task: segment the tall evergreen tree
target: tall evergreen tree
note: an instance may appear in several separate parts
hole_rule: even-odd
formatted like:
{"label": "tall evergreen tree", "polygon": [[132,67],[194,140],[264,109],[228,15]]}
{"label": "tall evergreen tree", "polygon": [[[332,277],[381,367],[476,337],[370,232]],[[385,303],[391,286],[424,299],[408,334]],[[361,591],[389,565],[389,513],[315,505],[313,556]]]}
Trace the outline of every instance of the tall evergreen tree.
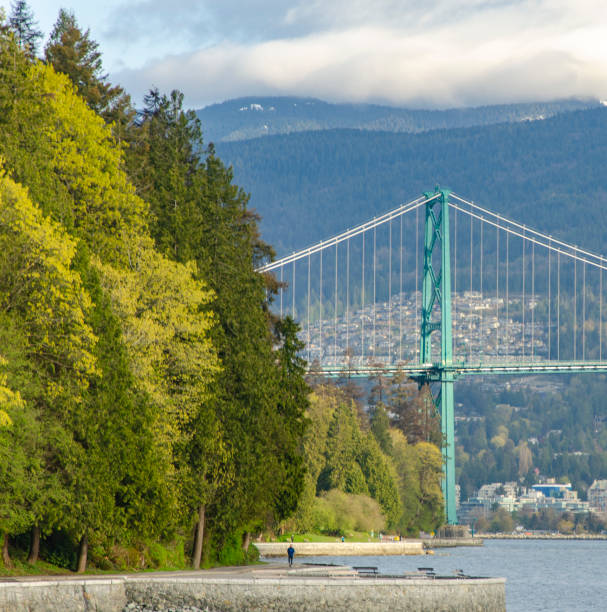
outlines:
{"label": "tall evergreen tree", "polygon": [[130,98],[121,87],[108,82],[108,76],[103,70],[102,56],[97,42],[91,38],[89,29],[83,32],[80,28],[73,12],[61,8],[59,14],[44,50],[46,62],[52,65],[56,71],[61,72],[69,76],[80,94],[86,101],[90,108],[100,115],[109,123],[116,123],[119,129],[117,134],[121,135],[135,117],[135,112],[131,105]]}
{"label": "tall evergreen tree", "polygon": [[301,399],[301,383],[298,363],[291,354],[294,338],[291,328],[280,329],[285,387],[281,389],[281,371],[276,362],[267,303],[267,279],[255,272],[255,266],[272,251],[260,238],[256,215],[247,208],[248,196],[232,182],[232,173],[217,157],[212,147],[204,151],[200,124],[193,113],[183,110],[183,95],[175,90],[168,97],[153,89],[146,98],[140,121],[140,146],[130,153],[129,169],[140,193],[150,201],[153,220],[151,230],[159,250],[178,261],[195,260],[201,276],[216,293],[212,306],[218,322],[213,336],[222,364],[213,395],[214,410],[225,431],[225,437],[233,458],[234,476],[230,486],[219,491],[207,509],[208,523],[219,547],[224,536],[238,529],[247,529],[272,517],[276,520],[292,511],[301,486],[303,466],[297,456],[303,425],[304,404],[297,409],[292,405]]}
{"label": "tall evergreen tree", "polygon": [[38,44],[43,35],[41,31],[37,29],[37,23],[31,9],[25,0],[18,0],[11,4],[11,12],[9,16],[8,23],[10,29],[14,34],[16,40],[19,46],[31,60],[36,57],[38,50]]}

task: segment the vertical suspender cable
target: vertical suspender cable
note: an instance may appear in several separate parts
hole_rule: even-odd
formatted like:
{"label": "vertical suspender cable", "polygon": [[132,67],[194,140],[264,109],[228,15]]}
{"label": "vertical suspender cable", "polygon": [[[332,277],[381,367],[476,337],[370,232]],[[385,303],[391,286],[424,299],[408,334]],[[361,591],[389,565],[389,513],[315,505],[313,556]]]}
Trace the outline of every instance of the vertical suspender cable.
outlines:
{"label": "vertical suspender cable", "polygon": [[602,340],[603,318],[602,314],[603,298],[603,270],[602,265],[599,270],[599,276],[600,274],[599,283],[599,361],[602,361]]}
{"label": "vertical suspender cable", "polygon": [[[470,214],[470,268],[469,272],[470,280],[470,304],[473,300],[472,291],[473,293],[473,218]],[[472,358],[472,325],[473,321],[472,314],[469,310],[469,318],[468,342],[469,362]]]}
{"label": "vertical suspender cable", "polygon": [[535,256],[534,258],[535,250],[535,242],[532,242],[532,281],[531,279],[532,287],[531,310],[531,360],[534,361],[534,335],[535,313]]}
{"label": "vertical suspender cable", "polygon": [[280,290],[280,317],[282,320],[283,316],[283,296],[284,292],[283,275],[284,266],[280,266],[280,281],[281,285]]}
{"label": "vertical suspender cable", "polygon": [[348,239],[346,245],[346,352],[349,360],[349,298],[350,300],[349,291],[350,262],[350,239]]}
{"label": "vertical suspender cable", "polygon": [[483,238],[484,220],[481,216],[480,225],[480,306],[479,329],[479,352],[480,354],[484,346],[483,321],[483,310],[484,306],[483,291]]}
{"label": "vertical suspender cable", "polygon": [[335,245],[335,292],[334,317],[334,365],[337,366],[337,332],[338,310],[338,242]]}
{"label": "vertical suspender cable", "polygon": [[361,365],[364,365],[365,345],[365,231],[362,234],[362,277],[361,300]]}
{"label": "vertical suspender cable", "polygon": [[307,290],[307,345],[308,363],[310,363],[310,302],[311,280],[311,256],[312,255],[308,254],[308,267]]}
{"label": "vertical suspender cable", "polygon": [[373,356],[375,360],[376,354],[376,226],[373,229]]}
{"label": "vertical suspender cable", "polygon": [[575,361],[577,357],[577,260],[574,256],[573,261],[573,360]]}
{"label": "vertical suspender cable", "polygon": [[295,306],[295,300],[296,278],[296,263],[297,262],[293,261],[292,274],[292,309],[292,317],[295,321],[296,319]]}
{"label": "vertical suspender cable", "polygon": [[403,214],[400,217],[400,271],[399,294],[399,361],[402,361],[402,340],[403,332],[402,325],[403,303]]}
{"label": "vertical suspender cable", "polygon": [[556,257],[556,356],[557,362],[561,357],[561,252],[557,250]]}
{"label": "vertical suspender cable", "polygon": [[416,208],[415,227],[415,337],[415,349],[416,361],[419,361],[419,343],[420,339],[418,334],[420,334],[418,304],[418,296],[419,280],[418,271],[419,261],[418,263],[419,255],[419,208]]}
{"label": "vertical suspender cable", "polygon": [[583,302],[583,310],[582,333],[582,359],[585,360],[585,332],[586,310],[586,264],[584,261],[583,266],[583,294],[582,298]]}
{"label": "vertical suspender cable", "polygon": [[499,248],[500,244],[499,223],[499,218],[496,228],[496,355],[500,354],[499,353],[499,271]]}
{"label": "vertical suspender cable", "polygon": [[548,360],[551,360],[551,242],[549,237],[548,248]]}
{"label": "vertical suspender cable", "polygon": [[392,302],[391,297],[392,275],[392,220],[388,221],[389,229],[389,242],[388,265],[388,272],[389,276],[388,285],[388,365],[392,364],[392,345],[391,338]]}
{"label": "vertical suspender cable", "polygon": [[524,236],[525,230],[523,227],[522,253],[522,356],[524,362],[525,350],[525,243],[526,245]]}
{"label": "vertical suspender cable", "polygon": [[[457,225],[458,213],[457,209],[453,209],[454,233],[454,237],[453,242],[454,246],[453,269],[453,281],[452,304],[452,327],[457,325],[457,248]],[[452,329],[452,333],[455,340],[455,350],[457,350],[457,333],[456,329]]]}
{"label": "vertical suspender cable", "polygon": [[319,289],[319,348],[320,354],[319,358],[322,363],[323,355],[323,290],[323,250],[321,249],[319,253],[320,255],[320,266]]}
{"label": "vertical suspender cable", "polygon": [[506,231],[506,330],[507,346],[509,351],[510,333],[509,306],[509,233],[510,232]]}

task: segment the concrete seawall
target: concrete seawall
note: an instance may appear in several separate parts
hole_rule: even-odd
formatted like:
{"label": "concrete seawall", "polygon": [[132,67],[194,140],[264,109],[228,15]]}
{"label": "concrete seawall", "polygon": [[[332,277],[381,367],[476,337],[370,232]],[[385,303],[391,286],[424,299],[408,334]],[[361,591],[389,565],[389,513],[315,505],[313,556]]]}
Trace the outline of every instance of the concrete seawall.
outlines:
{"label": "concrete seawall", "polygon": [[434,548],[445,548],[465,546],[483,546],[483,539],[480,537],[469,537],[467,538],[434,538],[422,540],[425,548],[433,549]]}
{"label": "concrete seawall", "polygon": [[328,610],[355,612],[373,610],[403,610],[419,612],[505,612],[505,579],[444,579],[364,578],[338,571],[321,576],[296,568],[289,570],[271,565],[254,568],[227,568],[223,570],[83,578],[14,579],[10,581],[0,581],[0,611],[5,612],[120,612],[146,607],[158,610],[177,610],[187,607],[195,607],[220,612],[286,610],[297,612]]}
{"label": "concrete seawall", "polygon": [[[424,554],[424,546],[422,540],[404,540],[397,542],[298,542],[293,544],[297,556],[372,556],[395,555],[419,555]],[[289,543],[282,542],[272,543],[254,543],[263,557],[286,557]]]}

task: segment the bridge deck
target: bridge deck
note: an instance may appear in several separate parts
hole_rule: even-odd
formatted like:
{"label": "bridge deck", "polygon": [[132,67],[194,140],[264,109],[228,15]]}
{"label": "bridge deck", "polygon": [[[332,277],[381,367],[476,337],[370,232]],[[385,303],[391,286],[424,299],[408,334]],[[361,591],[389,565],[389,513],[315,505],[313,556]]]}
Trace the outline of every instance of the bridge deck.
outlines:
{"label": "bridge deck", "polygon": [[380,373],[391,374],[402,372],[412,377],[423,376],[439,376],[441,372],[451,373],[456,377],[467,375],[503,375],[572,373],[595,372],[607,372],[607,361],[541,361],[537,362],[516,362],[488,363],[456,362],[450,365],[444,365],[440,363],[421,364],[373,365],[346,368],[342,366],[332,366],[309,370],[309,374],[320,374],[331,377],[347,375],[353,377],[369,377]]}

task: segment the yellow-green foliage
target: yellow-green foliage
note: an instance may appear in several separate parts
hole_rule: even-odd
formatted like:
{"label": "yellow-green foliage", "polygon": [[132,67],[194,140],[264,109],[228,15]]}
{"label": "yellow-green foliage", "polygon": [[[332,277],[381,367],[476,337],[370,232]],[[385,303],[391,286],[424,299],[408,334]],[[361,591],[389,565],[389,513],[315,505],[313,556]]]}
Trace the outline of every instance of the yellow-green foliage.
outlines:
{"label": "yellow-green foliage", "polygon": [[198,403],[206,399],[210,384],[219,367],[217,356],[208,336],[214,319],[207,309],[213,293],[194,278],[195,268],[193,264],[184,265],[170,261],[151,249],[141,249],[137,255],[132,269],[122,270],[97,262],[103,285],[109,295],[115,311],[122,322],[123,333],[136,381],[162,411],[158,411],[157,435],[166,445],[168,450],[178,433],[189,421]]}
{"label": "yellow-green foliage", "polygon": [[385,528],[386,522],[378,502],[369,496],[349,494],[337,489],[333,489],[316,498],[314,504],[312,512],[312,527],[314,531],[325,533],[346,533],[354,531],[370,532],[374,531],[379,532]]}
{"label": "yellow-green foliage", "polygon": [[420,442],[414,445],[410,445],[400,430],[392,429],[390,433],[392,438],[393,450],[392,458],[399,477],[399,488],[404,509],[400,527],[403,532],[416,535],[420,528],[429,532],[437,529],[443,523],[443,497],[440,485],[443,472],[443,464],[440,450],[433,444],[425,442]]}
{"label": "yellow-green foliage", "polygon": [[[304,453],[308,470],[301,502],[296,518],[298,530],[307,530],[320,514],[326,511],[326,503],[314,497],[318,494],[336,490],[364,499],[372,498],[381,510],[385,521],[393,525],[397,524],[402,510],[397,487],[398,479],[390,458],[382,452],[371,432],[362,430],[356,407],[351,399],[334,387],[319,387],[311,396],[309,414],[311,424],[304,441]],[[338,513],[336,521],[346,515]]]}
{"label": "yellow-green foliage", "polygon": [[[49,66],[37,64],[30,68],[30,77],[47,120],[37,135],[38,145],[47,150],[51,161],[50,169],[66,187],[73,201],[72,215],[75,232],[104,260],[126,266],[131,264],[143,239],[147,246],[152,246],[147,234],[147,205],[137,196],[124,171],[122,149],[114,140],[110,127],[105,125],[103,119],[96,115],[76,93],[71,81],[64,75],[58,74]],[[36,103],[34,94],[29,103]]]}
{"label": "yellow-green foliage", "polygon": [[25,189],[0,172],[0,250],[3,255],[0,261],[0,305],[4,313],[13,318],[27,334],[27,345],[21,347],[24,354],[40,365],[39,375],[43,376],[47,399],[51,401],[65,392],[61,373],[67,374],[72,384],[78,384],[83,390],[88,384],[89,377],[96,374],[96,366],[93,354],[96,338],[86,320],[91,303],[79,276],[71,267],[76,245],[61,226],[43,217],[41,211],[31,202]]}
{"label": "yellow-green foliage", "polygon": [[[24,403],[18,391],[16,392],[9,388],[7,385],[6,375],[2,374],[0,376],[0,429],[11,426],[13,422],[11,418],[11,414],[14,410],[23,409]],[[0,367],[6,366],[6,360],[0,357]]]}

